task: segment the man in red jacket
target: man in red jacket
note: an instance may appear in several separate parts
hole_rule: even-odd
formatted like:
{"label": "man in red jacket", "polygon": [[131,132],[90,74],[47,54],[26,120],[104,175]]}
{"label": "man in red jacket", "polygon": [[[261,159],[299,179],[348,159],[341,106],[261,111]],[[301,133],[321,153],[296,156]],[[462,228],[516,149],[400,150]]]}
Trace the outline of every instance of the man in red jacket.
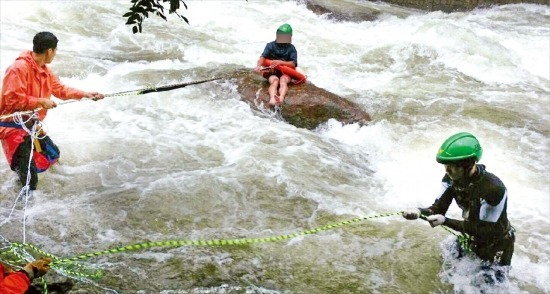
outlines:
{"label": "man in red jacket", "polygon": [[51,259],[47,258],[43,258],[29,263],[20,271],[12,271],[10,268],[6,274],[6,270],[0,262],[0,294],[21,294],[25,293],[28,289],[30,285],[33,278],[43,276],[49,269],[49,264],[51,263]]}
{"label": "man in red jacket", "polygon": [[[101,99],[105,96],[97,92],[86,92],[63,85],[60,81],[50,70],[46,65],[52,62],[56,54],[58,39],[51,32],[40,32],[33,38],[33,51],[24,51],[6,71],[2,87],[2,96],[0,102],[0,116],[10,115],[17,112],[40,109],[34,119],[30,119],[27,124],[28,129],[37,120],[42,121],[46,116],[47,110],[58,106],[50,98],[52,94],[59,99],[74,99],[91,98],[95,100]],[[38,181],[37,173],[45,170],[52,164],[56,162],[59,156],[59,149],[43,131],[38,132],[38,138],[32,139],[22,126],[14,123],[13,116],[0,121],[0,138],[7,161],[13,171],[17,172],[22,186],[26,186],[28,180],[31,190],[35,190]],[[34,143],[33,159],[29,157]]]}

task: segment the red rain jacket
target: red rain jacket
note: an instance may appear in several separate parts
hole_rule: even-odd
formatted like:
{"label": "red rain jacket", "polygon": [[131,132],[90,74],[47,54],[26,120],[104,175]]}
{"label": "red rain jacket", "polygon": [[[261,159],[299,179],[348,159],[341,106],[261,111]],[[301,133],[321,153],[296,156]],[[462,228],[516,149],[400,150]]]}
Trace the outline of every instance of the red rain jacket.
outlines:
{"label": "red rain jacket", "polygon": [[29,278],[25,273],[21,272],[16,272],[6,275],[4,273],[4,268],[2,264],[0,264],[0,294],[22,294],[26,292],[31,282]]}
{"label": "red rain jacket", "polygon": [[[50,98],[52,94],[56,97],[63,100],[72,99],[80,99],[84,97],[85,92],[72,88],[64,86],[60,81],[49,69],[46,65],[39,67],[32,55],[32,51],[25,51],[19,56],[11,66],[7,68],[3,82],[2,89],[2,96],[0,102],[0,116],[13,113],[18,111],[33,110],[38,107],[37,98]],[[0,127],[0,138],[9,165],[11,166],[12,158],[16,148],[23,140],[26,134],[24,130],[13,128]],[[46,117],[47,109],[43,109],[38,112],[39,119],[42,120]],[[13,118],[9,118],[2,121],[13,121]]]}

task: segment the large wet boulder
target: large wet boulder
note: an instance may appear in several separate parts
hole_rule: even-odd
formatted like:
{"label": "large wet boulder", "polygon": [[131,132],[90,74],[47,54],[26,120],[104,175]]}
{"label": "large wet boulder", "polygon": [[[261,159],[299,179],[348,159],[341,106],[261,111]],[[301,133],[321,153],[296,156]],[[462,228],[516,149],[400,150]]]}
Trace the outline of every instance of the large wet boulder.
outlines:
{"label": "large wet boulder", "polygon": [[[392,15],[403,18],[407,17],[412,13],[410,9],[394,5],[386,5],[382,6],[372,1],[344,1],[322,0],[306,0],[305,2],[306,8],[316,14],[336,22],[355,22],[374,21],[378,19],[381,15],[390,13]],[[402,1],[400,0],[388,0],[384,2],[393,1]]]}
{"label": "large wet boulder", "polygon": [[354,4],[350,3],[347,5],[339,5],[330,1],[315,1],[307,0],[306,5],[307,9],[318,15],[322,15],[327,17],[329,19],[337,21],[350,21],[354,22],[367,21],[375,21],[380,13],[380,11],[363,7],[358,4]]}
{"label": "large wet boulder", "polygon": [[[299,128],[314,129],[331,118],[346,124],[353,123],[366,124],[370,119],[370,115],[366,112],[357,104],[328,91],[318,87],[309,82],[296,85],[289,85],[289,90],[286,98],[284,102],[281,106],[281,115],[285,121]],[[269,84],[266,79],[255,73],[251,72],[239,76],[236,80],[238,93],[241,95],[241,99],[249,103],[251,107],[257,110],[262,110],[272,108],[269,104],[269,96],[268,92]]]}
{"label": "large wet boulder", "polygon": [[[306,7],[311,11],[319,15],[326,15],[329,19],[333,19],[337,21],[351,21],[355,22],[366,21],[373,21],[380,13],[379,8],[370,5],[371,1],[341,1],[337,2],[328,0],[306,0]],[[441,11],[449,13],[457,11],[470,11],[477,8],[481,8],[496,5],[500,5],[520,3],[531,3],[536,4],[549,5],[549,0],[382,0],[382,2],[388,3],[394,5],[428,11]],[[392,8],[392,15],[397,12]]]}

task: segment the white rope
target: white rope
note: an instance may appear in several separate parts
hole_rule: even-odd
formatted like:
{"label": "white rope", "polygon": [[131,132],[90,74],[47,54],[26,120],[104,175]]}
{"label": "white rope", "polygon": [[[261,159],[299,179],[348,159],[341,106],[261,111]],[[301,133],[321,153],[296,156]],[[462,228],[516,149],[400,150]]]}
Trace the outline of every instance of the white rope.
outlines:
{"label": "white rope", "polygon": [[[16,116],[31,115],[31,117],[39,111],[45,109],[41,107],[37,108],[32,110],[28,110],[16,112],[10,114],[0,115],[0,120],[10,118],[14,118],[14,121]],[[61,101],[56,103],[58,106],[76,102],[85,101],[90,101],[88,100],[96,101],[96,99],[92,98],[81,98],[83,99],[73,100],[75,99]]]}
{"label": "white rope", "polygon": [[[9,250],[18,258],[27,262],[31,262],[35,260],[35,257],[22,247],[12,246],[10,241],[0,234],[0,242],[5,244],[8,246],[0,247],[0,252]],[[60,275],[77,281],[82,283],[89,284],[97,288],[99,288],[105,291],[105,293],[109,293],[118,294],[116,290],[103,286],[96,282],[91,279],[74,275],[66,272],[62,267],[56,267],[51,269]],[[5,260],[0,257],[0,261],[14,269],[24,269],[20,264],[15,264],[9,260]]]}
{"label": "white rope", "polygon": [[[20,259],[25,260],[28,262],[34,261],[35,259],[32,255],[22,248],[17,248],[12,246],[10,241],[5,238],[4,236],[0,235],[0,237],[3,241],[2,242],[7,244],[10,246],[4,248],[10,248],[10,250],[14,255]],[[3,263],[8,265],[13,268],[19,269],[23,269],[22,268],[21,266],[17,264],[13,264],[13,263],[7,260],[2,260]]]}
{"label": "white rope", "polygon": [[[22,229],[23,233],[22,242],[26,244],[26,213],[29,199],[33,195],[30,189],[31,173],[31,165],[33,157],[34,149],[34,141],[38,138],[40,138],[38,134],[42,131],[42,125],[36,112],[28,116],[28,118],[24,118],[22,113],[14,113],[13,118],[15,123],[19,124],[22,128],[30,137],[30,150],[29,159],[27,165],[27,172],[26,181],[23,186],[19,194],[15,200],[14,204],[8,216],[0,225],[1,226],[9,221],[14,212],[19,199],[24,198],[23,217],[23,227]],[[32,121],[32,127],[29,129],[26,124]]]}
{"label": "white rope", "polygon": [[17,248],[12,248],[12,252],[19,258],[28,261],[26,262],[31,262],[35,260],[35,258],[23,248],[15,247]]}
{"label": "white rope", "polygon": [[[27,166],[27,174],[26,181],[15,201],[7,218],[0,223],[0,227],[10,220],[20,199],[24,198],[23,217],[23,237],[22,243],[26,244],[26,213],[29,199],[33,195],[30,189],[31,173],[31,166],[34,150],[34,142],[37,138],[41,139],[47,135],[40,137],[39,135],[43,129],[43,125],[40,121],[36,112],[32,113],[27,119],[23,118],[23,114],[27,117],[28,113],[13,113],[14,122],[22,126],[22,129],[30,135],[30,151],[29,160]],[[30,262],[34,261],[35,259],[32,255],[23,248],[15,247],[15,248],[11,246],[11,242],[1,235],[0,236],[0,241],[8,245],[7,247],[0,248],[0,250],[4,250],[10,247],[13,254],[20,259]],[[96,282],[90,279],[82,277],[78,277],[65,272],[61,269],[55,269],[56,272],[63,276],[71,278],[84,283],[90,284],[95,287],[100,288],[106,292],[118,294],[117,290],[102,286]],[[4,261],[7,264],[14,268],[21,268],[20,266]],[[31,128],[29,129],[26,124],[30,122],[33,123]],[[77,101],[67,101],[64,104]]]}
{"label": "white rope", "polygon": [[[2,235],[0,235],[0,237],[2,240],[1,242],[6,244],[10,246],[7,246],[11,248],[11,242],[8,240]],[[5,246],[4,248],[6,248]]]}

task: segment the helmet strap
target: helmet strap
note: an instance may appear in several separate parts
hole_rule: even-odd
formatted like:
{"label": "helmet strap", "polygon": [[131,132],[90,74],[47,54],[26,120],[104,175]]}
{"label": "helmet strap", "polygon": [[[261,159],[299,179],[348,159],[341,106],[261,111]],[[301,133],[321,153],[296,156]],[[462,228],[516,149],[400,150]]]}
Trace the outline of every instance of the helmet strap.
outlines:
{"label": "helmet strap", "polygon": [[467,177],[470,177],[474,175],[476,171],[475,168],[475,160],[465,171]]}

